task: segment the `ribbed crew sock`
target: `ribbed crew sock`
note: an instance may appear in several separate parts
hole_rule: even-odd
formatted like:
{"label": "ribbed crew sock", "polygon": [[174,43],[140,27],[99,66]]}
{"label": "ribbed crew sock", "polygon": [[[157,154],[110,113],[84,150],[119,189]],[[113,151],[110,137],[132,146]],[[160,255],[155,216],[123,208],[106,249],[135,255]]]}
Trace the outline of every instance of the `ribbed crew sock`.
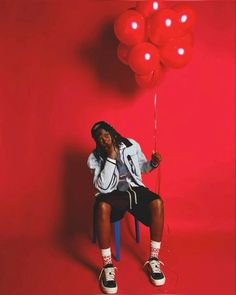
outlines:
{"label": "ribbed crew sock", "polygon": [[112,248],[109,248],[105,249],[101,249],[101,253],[103,260],[103,264],[104,266],[108,264],[112,264],[111,249]]}
{"label": "ribbed crew sock", "polygon": [[153,258],[157,258],[158,260],[159,251],[161,246],[161,242],[159,242],[151,240],[150,243],[150,259]]}

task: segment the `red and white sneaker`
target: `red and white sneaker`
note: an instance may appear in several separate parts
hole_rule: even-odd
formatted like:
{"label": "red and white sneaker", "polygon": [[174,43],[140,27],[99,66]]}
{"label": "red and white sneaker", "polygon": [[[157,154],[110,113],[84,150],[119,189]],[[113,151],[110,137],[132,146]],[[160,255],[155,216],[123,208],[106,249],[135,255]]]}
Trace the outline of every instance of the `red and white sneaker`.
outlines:
{"label": "red and white sneaker", "polygon": [[115,271],[117,268],[112,265],[114,264],[108,264],[104,266],[104,267],[101,271],[99,277],[99,279],[102,291],[107,294],[113,294],[117,293],[118,288],[117,285],[115,278]]}
{"label": "red and white sneaker", "polygon": [[150,258],[146,263],[145,261],[144,267],[147,266],[147,268],[151,282],[156,286],[161,286],[165,284],[165,278],[164,274],[161,270],[160,268],[160,264],[164,265],[163,263],[156,258]]}

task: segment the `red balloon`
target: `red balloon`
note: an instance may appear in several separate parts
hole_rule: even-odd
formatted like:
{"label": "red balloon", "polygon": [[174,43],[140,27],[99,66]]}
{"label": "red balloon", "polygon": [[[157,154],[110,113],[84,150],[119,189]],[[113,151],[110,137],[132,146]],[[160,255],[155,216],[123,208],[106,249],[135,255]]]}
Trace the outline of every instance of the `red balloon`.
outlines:
{"label": "red balloon", "polygon": [[145,19],[139,12],[130,9],[121,14],[116,20],[114,24],[114,30],[117,37],[121,42],[127,45],[134,45],[141,42],[145,40]]}
{"label": "red balloon", "polygon": [[137,73],[140,74],[144,75],[149,73],[155,69],[158,65],[160,60],[159,57],[158,49],[152,44],[147,42],[143,42],[143,43],[138,44],[132,48],[129,54],[129,64],[132,70]]}
{"label": "red balloon", "polygon": [[174,9],[177,13],[177,17],[178,21],[179,24],[182,29],[190,29],[193,25],[195,21],[195,13],[193,9],[189,6],[188,5],[180,4],[181,5],[177,5]]}
{"label": "red balloon", "polygon": [[122,43],[119,43],[117,50],[117,54],[120,61],[125,64],[128,64],[128,57],[130,49],[130,47]]}
{"label": "red balloon", "polygon": [[175,39],[174,39],[168,42],[159,50],[161,59],[164,64],[165,65],[174,68],[179,68],[184,66],[191,60],[192,52],[192,47],[190,41],[190,37],[186,36],[185,36]]}
{"label": "red balloon", "polygon": [[180,42],[183,42],[186,46],[190,46],[193,47],[194,43],[194,37],[192,32],[190,31],[185,31],[185,34],[184,35],[180,37],[182,41]]}
{"label": "red balloon", "polygon": [[148,22],[148,35],[151,41],[155,44],[159,46],[163,45],[166,42],[175,36],[178,35],[179,28],[177,20],[177,12],[172,9],[168,8],[165,8],[153,14],[150,18]]}
{"label": "red balloon", "polygon": [[149,0],[145,1],[137,1],[136,3],[136,7],[137,11],[139,11],[144,17],[148,17],[154,13],[155,12],[159,10],[164,6],[163,4],[163,0]]}
{"label": "red balloon", "polygon": [[159,64],[156,69],[155,69],[149,73],[145,75],[141,75],[136,73],[135,75],[135,79],[138,85],[142,87],[153,87],[158,85],[162,77],[162,70],[160,64]]}

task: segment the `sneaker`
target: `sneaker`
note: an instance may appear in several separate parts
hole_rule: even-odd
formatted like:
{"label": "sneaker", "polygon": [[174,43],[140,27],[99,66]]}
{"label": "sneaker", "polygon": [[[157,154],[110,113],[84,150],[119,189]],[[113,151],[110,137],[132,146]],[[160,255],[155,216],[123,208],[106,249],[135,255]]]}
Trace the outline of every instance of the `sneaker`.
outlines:
{"label": "sneaker", "polygon": [[149,273],[149,275],[150,279],[153,284],[157,286],[161,286],[165,284],[165,277],[163,273],[160,268],[160,264],[164,265],[163,263],[156,258],[150,258],[146,263],[145,261],[144,268],[146,265]]}
{"label": "sneaker", "polygon": [[107,294],[113,294],[117,293],[118,288],[117,285],[115,278],[115,273],[116,267],[113,266],[113,264],[108,264],[104,266],[104,267],[101,271],[100,276],[99,274],[99,279],[102,291]]}

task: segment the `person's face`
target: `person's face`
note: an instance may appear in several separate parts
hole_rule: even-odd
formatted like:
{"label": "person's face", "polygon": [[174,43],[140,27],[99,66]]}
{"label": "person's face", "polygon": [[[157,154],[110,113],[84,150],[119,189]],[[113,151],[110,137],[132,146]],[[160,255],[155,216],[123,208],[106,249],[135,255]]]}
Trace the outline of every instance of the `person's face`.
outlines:
{"label": "person's face", "polygon": [[101,128],[99,128],[96,132],[97,141],[101,147],[105,148],[112,145],[112,140],[111,136],[109,132]]}

